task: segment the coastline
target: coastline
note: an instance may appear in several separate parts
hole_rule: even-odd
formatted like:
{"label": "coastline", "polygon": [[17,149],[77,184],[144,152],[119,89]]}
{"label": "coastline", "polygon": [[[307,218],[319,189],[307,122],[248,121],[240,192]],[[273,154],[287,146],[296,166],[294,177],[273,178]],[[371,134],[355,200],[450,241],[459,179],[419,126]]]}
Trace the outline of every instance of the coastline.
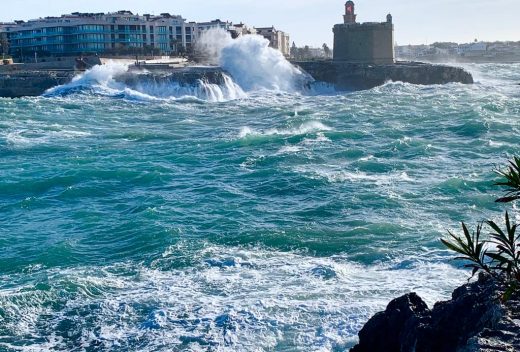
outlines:
{"label": "coastline", "polygon": [[359,344],[352,348],[350,352],[488,352],[496,351],[507,352],[520,351],[520,297],[518,293],[506,302],[502,301],[505,289],[491,277],[481,274],[477,281],[466,284],[454,290],[451,300],[438,302],[430,309],[417,293],[409,293],[390,302],[385,311],[376,314],[367,322],[359,333]]}
{"label": "coastline", "polygon": [[[413,84],[426,85],[455,83],[473,84],[473,76],[462,68],[413,62],[399,62],[393,65],[384,65],[360,64],[337,61],[322,60],[320,61],[293,61],[292,63],[310,75],[314,80],[332,85],[339,91],[354,91],[370,89],[384,84],[389,81],[399,81]],[[38,96],[44,94],[48,89],[71,82],[74,77],[87,69],[101,64],[102,60],[96,57],[81,59],[83,70],[79,71],[75,69],[77,62],[71,59],[62,61],[33,64],[0,66],[0,97],[15,98],[26,96]],[[224,70],[219,67],[202,67],[191,64],[180,65],[158,64],[147,64],[143,65],[130,65],[128,72],[120,78],[125,82],[136,84],[141,80],[153,82],[167,80],[183,85],[192,84],[198,80],[213,84],[222,84]]]}

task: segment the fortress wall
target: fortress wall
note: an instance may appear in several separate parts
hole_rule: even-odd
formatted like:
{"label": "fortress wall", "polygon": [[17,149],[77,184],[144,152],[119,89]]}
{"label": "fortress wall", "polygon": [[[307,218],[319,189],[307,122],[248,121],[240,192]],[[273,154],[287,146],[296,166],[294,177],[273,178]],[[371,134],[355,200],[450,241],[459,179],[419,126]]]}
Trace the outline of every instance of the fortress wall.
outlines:
{"label": "fortress wall", "polygon": [[363,24],[336,25],[334,28],[334,60],[341,61],[346,61],[356,63],[390,64],[394,62],[394,49],[393,45],[394,41],[393,24],[389,23],[367,23]]}

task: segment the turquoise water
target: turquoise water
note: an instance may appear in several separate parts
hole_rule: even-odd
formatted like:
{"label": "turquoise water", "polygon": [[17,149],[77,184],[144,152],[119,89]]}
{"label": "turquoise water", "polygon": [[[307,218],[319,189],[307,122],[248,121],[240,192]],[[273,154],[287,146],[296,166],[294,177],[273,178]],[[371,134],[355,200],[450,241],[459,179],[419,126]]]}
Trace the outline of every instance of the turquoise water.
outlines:
{"label": "turquoise water", "polygon": [[476,76],[476,85],[419,86],[396,83],[357,93],[256,91],[240,92],[239,99],[210,99],[206,96],[169,98],[98,84],[44,97],[0,101],[0,350],[147,351],[341,351],[355,343],[356,334],[367,319],[398,295],[415,290],[430,303],[444,298],[467,278],[437,240],[449,229],[457,229],[459,220],[474,222],[487,218],[499,218],[503,208],[492,201],[502,192],[491,184],[497,179],[492,170],[520,149],[520,65],[475,65],[466,67]]}

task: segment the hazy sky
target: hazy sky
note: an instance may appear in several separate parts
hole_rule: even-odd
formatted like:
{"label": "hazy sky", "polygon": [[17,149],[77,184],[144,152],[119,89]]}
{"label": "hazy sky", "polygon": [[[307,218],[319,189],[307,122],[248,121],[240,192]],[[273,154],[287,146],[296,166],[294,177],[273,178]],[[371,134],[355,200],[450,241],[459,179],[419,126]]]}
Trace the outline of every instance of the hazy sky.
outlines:
{"label": "hazy sky", "polygon": [[[157,14],[164,12],[181,15],[191,21],[205,21],[218,18],[235,22],[242,22],[255,26],[274,26],[289,33],[298,46],[306,44],[316,46],[326,42],[332,44],[332,25],[342,22],[344,0],[152,0],[93,0],[83,1],[61,0],[3,0],[8,6],[2,6],[0,13],[0,21],[9,21],[17,19],[29,19],[78,11],[83,12],[104,12],[125,9],[142,14],[147,13]],[[355,3],[359,21],[384,21],[387,13],[392,13],[396,27],[396,40],[398,44],[431,43],[435,41],[447,41],[466,42],[474,40],[511,40],[520,41],[520,0],[437,0],[433,1],[417,0],[360,0]]]}

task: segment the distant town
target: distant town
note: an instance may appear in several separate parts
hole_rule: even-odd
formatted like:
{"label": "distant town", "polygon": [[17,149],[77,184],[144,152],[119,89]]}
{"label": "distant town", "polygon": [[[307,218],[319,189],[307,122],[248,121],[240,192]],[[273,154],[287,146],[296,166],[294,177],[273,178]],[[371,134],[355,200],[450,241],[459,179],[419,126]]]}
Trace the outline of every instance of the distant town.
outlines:
{"label": "distant town", "polygon": [[77,12],[56,17],[48,17],[25,21],[16,21],[9,23],[0,23],[0,39],[1,53],[11,56],[19,60],[26,61],[39,57],[57,56],[100,55],[142,55],[181,56],[192,52],[196,41],[207,30],[219,28],[229,32],[234,39],[247,34],[257,34],[266,38],[272,47],[278,50],[288,58],[291,54],[290,35],[272,26],[264,27],[253,27],[242,23],[236,24],[218,19],[206,22],[189,22],[181,16],[164,13],[157,16],[148,14],[140,15],[125,10],[112,13],[81,13]]}
{"label": "distant town", "polygon": [[[249,34],[261,35],[268,40],[271,47],[280,51],[285,57],[295,60],[326,60],[335,57],[333,49],[326,44],[316,47],[305,45],[298,46],[291,41],[288,33],[273,26],[259,27],[217,19],[206,22],[189,22],[181,16],[164,13],[157,15],[144,14],[140,15],[125,10],[112,13],[83,13],[77,12],[56,17],[47,17],[26,21],[20,20],[7,23],[0,23],[0,52],[4,59],[11,58],[18,62],[33,62],[48,57],[52,57],[100,55],[105,57],[130,56],[146,56],[189,57],[194,55],[195,42],[208,30],[219,28],[229,32],[232,38],[236,38]],[[447,42],[439,42],[428,45],[394,45],[395,54],[386,55],[392,60],[411,61],[444,62],[520,62],[520,42],[483,42],[476,40],[471,43],[462,44]],[[354,3],[349,1],[347,5],[345,18],[350,36],[356,31],[376,28],[373,23],[367,23],[358,28],[349,24],[355,24]],[[389,32],[389,37],[393,42],[393,34]],[[341,31],[344,25],[342,24],[336,31]],[[391,25],[391,14],[387,21]]]}
{"label": "distant town", "polygon": [[439,42],[428,45],[412,45],[396,46],[396,55],[397,59],[411,61],[444,62],[477,63],[495,62],[499,63],[520,62],[520,41],[516,42],[484,42],[476,40],[471,43],[460,44],[449,42]]}

